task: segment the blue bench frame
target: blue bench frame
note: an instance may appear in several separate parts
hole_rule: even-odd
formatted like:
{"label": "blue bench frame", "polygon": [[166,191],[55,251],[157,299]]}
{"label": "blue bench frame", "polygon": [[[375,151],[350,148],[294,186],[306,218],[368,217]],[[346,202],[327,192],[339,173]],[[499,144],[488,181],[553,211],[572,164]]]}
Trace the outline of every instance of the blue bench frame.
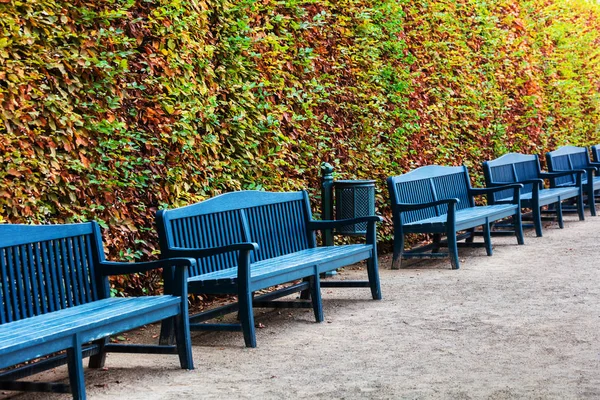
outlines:
{"label": "blue bench frame", "polygon": [[[194,266],[196,261],[188,259],[168,259],[150,262],[132,263],[109,262],[105,260],[100,229],[97,222],[57,225],[0,225],[0,370],[0,390],[34,391],[72,393],[73,399],[85,399],[86,395],[82,360],[90,355],[90,368],[103,368],[107,352],[121,352],[167,354],[178,354],[182,369],[193,369],[190,335],[188,327],[187,290],[186,284],[188,267]],[[143,272],[162,267],[169,277],[169,282],[165,287],[165,295],[127,298],[110,298],[108,276]],[[176,346],[163,346],[113,344],[108,342],[109,336],[166,319],[175,325]],[[64,364],[68,365],[70,385],[55,383],[36,383],[16,380]],[[45,358],[32,363],[22,364],[41,357]],[[65,349],[67,354],[55,354]]]}
{"label": "blue bench frame", "polygon": [[[557,214],[556,215],[560,229],[564,228],[562,208],[562,202],[566,200],[575,199],[578,209],[580,220],[584,220],[583,199],[581,180],[581,171],[577,175],[576,184],[570,187],[544,189],[544,180],[570,175],[572,172],[565,172],[543,173],[541,169],[538,156],[515,153],[508,153],[494,160],[483,162],[483,168],[486,186],[493,187],[515,183],[523,184],[523,188],[520,192],[521,208],[531,208],[536,236],[542,237],[542,212]],[[493,193],[488,199],[488,204],[500,204],[512,201],[512,191],[507,191]],[[547,211],[542,211],[543,206],[550,206]]]}
{"label": "blue bench frame", "polygon": [[595,191],[600,190],[600,176],[596,176],[600,163],[591,162],[590,159],[588,149],[584,147],[568,146],[564,146],[545,154],[549,172],[556,172],[569,171],[573,173],[560,177],[551,179],[551,187],[560,187],[571,186],[577,183],[577,170],[582,172],[581,180],[583,192],[586,198],[589,209],[592,216],[596,216],[595,197]]}
{"label": "blue bench frame", "polygon": [[[320,287],[370,287],[373,299],[381,299],[377,258],[376,223],[381,221],[380,217],[374,216],[335,221],[313,221],[308,196],[305,191],[280,193],[253,191],[242,191],[223,194],[199,203],[175,209],[162,210],[157,213],[157,224],[162,257],[191,257],[197,260],[197,267],[191,269],[187,287],[191,294],[230,294],[238,296],[238,303],[190,316],[192,330],[243,331],[246,347],[256,347],[253,307],[312,307],[317,322],[322,322],[323,316]],[[342,227],[356,223],[367,223],[366,244],[331,246],[317,246],[315,232]],[[320,281],[320,274],[363,260],[367,261],[368,281]],[[216,316],[239,310],[240,324],[203,323]],[[253,292],[302,279],[301,283],[255,298]],[[312,302],[278,301],[272,300],[302,290],[302,298],[312,297]],[[160,339],[165,343],[170,341],[170,327],[164,323]]]}
{"label": "blue bench frame", "polygon": [[[524,244],[521,220],[521,210],[519,206],[519,194],[522,184],[513,184],[492,188],[479,189],[471,188],[467,167],[451,167],[431,165],[418,168],[403,175],[390,177],[387,180],[392,208],[394,228],[394,240],[392,268],[399,269],[403,258],[428,258],[449,257],[453,269],[458,269],[460,265],[458,255],[458,240],[467,239],[460,245],[473,246],[485,246],[487,255],[492,255],[491,237],[491,223],[512,216],[515,228],[511,233],[516,235],[518,244]],[[511,204],[476,206],[473,195],[487,195],[508,189],[513,190],[513,200]],[[404,251],[404,234],[421,233],[433,234],[433,245],[408,251]],[[474,227],[483,226],[484,243],[473,243],[475,232]],[[449,253],[437,253],[441,245],[448,245]],[[446,234],[447,244],[441,241],[442,234]],[[457,236],[458,231],[467,231],[464,235]],[[431,253],[423,252],[432,249]]]}

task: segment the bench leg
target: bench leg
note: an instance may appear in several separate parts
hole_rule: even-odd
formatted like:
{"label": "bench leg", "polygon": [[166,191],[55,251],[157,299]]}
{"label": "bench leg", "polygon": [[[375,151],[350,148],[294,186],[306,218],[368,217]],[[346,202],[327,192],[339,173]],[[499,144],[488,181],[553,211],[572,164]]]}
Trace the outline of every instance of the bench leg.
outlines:
{"label": "bench leg", "polygon": [[475,238],[474,231],[475,233],[475,228],[471,228],[466,231],[470,233],[470,236],[466,238],[465,242],[468,243],[473,243],[474,241],[474,236]]}
{"label": "bench leg", "polygon": [[393,252],[392,269],[400,269],[402,262],[402,255],[404,248],[404,234],[395,234],[394,237]]}
{"label": "bench leg", "polygon": [[[579,220],[584,220],[585,216],[584,215],[584,211],[583,194],[582,194],[578,197],[578,201],[577,208],[578,208]],[[590,212],[592,216],[596,216],[595,202],[594,197],[593,191],[591,191],[591,192],[588,196],[588,202],[590,210]]]}
{"label": "bench leg", "polygon": [[94,344],[98,345],[99,349],[98,353],[90,357],[89,362],[89,368],[103,368],[105,364],[106,354],[105,347],[108,341],[108,338],[104,338],[93,342]]}
{"label": "bench leg", "polygon": [[[300,299],[305,300],[309,300],[310,298],[310,289],[308,289],[300,292]],[[305,282],[309,280],[308,278],[304,278],[303,281]]]}
{"label": "bench leg", "polygon": [[367,267],[368,278],[373,300],[381,300],[382,298],[379,275],[378,266],[377,250],[375,248],[373,251],[374,254],[366,261]]}
{"label": "bench leg", "polygon": [[[189,320],[187,317],[187,311],[178,316],[174,317],[175,326],[176,344],[180,362],[181,368],[190,370],[194,369],[192,354]],[[186,303],[187,299],[185,299]]]}
{"label": "bench leg", "polygon": [[493,252],[491,241],[491,231],[489,222],[488,222],[483,225],[483,237],[487,256],[492,256]]}
{"label": "bench leg", "polygon": [[538,237],[542,237],[543,235],[542,231],[541,212],[541,208],[536,206],[532,208],[533,219],[536,235]]}
{"label": "bench leg", "polygon": [[239,293],[239,299],[238,297],[239,307],[239,314],[246,347],[256,348],[256,339],[254,321],[252,301],[252,293],[248,292],[243,293]]}
{"label": "bench leg", "polygon": [[85,400],[86,398],[84,374],[82,358],[83,358],[80,338],[76,334],[73,339],[73,347],[68,349],[67,350],[68,371],[70,387],[72,394],[74,400]]}
{"label": "bench leg", "polygon": [[453,269],[459,269],[460,267],[459,259],[458,254],[458,250],[456,234],[455,232],[447,232],[447,241],[450,260]]}
{"label": "bench leg", "polygon": [[557,218],[559,226],[560,229],[564,229],[563,210],[562,205],[562,201],[558,201],[556,205],[556,210]]}
{"label": "bench leg", "polygon": [[517,212],[513,215],[513,219],[515,234],[517,238],[517,242],[520,246],[524,244],[524,235],[523,230],[522,219],[521,208],[517,206]]}
{"label": "bench leg", "polygon": [[172,345],[175,341],[174,318],[166,318],[161,323],[161,328],[159,342],[160,345]]}
{"label": "bench leg", "polygon": [[434,234],[433,233],[433,238],[432,253],[436,253],[438,252],[440,248],[441,234],[436,234],[438,233]]}
{"label": "bench leg", "polygon": [[320,280],[320,276],[316,270],[314,277],[310,277],[310,291],[312,300],[312,304],[314,312],[316,322],[322,322],[324,318],[323,313]]}

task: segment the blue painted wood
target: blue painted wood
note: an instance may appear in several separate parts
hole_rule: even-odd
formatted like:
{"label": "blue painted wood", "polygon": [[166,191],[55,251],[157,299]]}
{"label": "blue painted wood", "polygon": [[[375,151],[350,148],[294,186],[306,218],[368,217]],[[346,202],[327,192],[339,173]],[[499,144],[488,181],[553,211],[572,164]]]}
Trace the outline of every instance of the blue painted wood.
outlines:
{"label": "blue painted wood", "polygon": [[[0,225],[0,368],[5,368],[67,349],[67,356],[57,356],[35,368],[21,369],[18,377],[10,371],[0,374],[0,387],[17,387],[26,390],[54,390],[55,385],[13,385],[12,380],[65,363],[69,364],[69,375],[73,398],[86,398],[82,362],[83,355],[95,357],[94,367],[102,367],[104,362],[105,340],[111,335],[165,319],[175,318],[178,334],[177,352],[182,368],[193,369],[187,312],[187,268],[196,264],[190,259],[165,260],[143,263],[118,263],[105,261],[99,226],[94,222],[81,224],[33,226],[25,225]],[[160,267],[174,270],[170,279],[171,286],[166,295],[134,298],[109,298],[107,275],[141,272]],[[147,348],[152,353],[174,353],[172,349]],[[130,350],[140,352],[139,346]]]}
{"label": "blue painted wood", "polygon": [[[600,176],[597,176],[600,165],[590,161],[588,149],[584,147],[568,146],[564,146],[554,151],[546,153],[546,158],[549,171],[554,173],[563,172],[572,172],[551,177],[551,187],[566,187],[581,184],[583,192],[587,200],[587,206],[589,207],[592,216],[596,216],[595,197],[595,191],[600,190]],[[574,172],[581,171],[578,173]]]}
{"label": "blue painted wood", "polygon": [[[556,176],[542,173],[538,156],[515,153],[510,153],[493,160],[483,162],[483,168],[486,186],[495,187],[512,183],[524,184],[520,194],[520,207],[531,209],[537,237],[543,236],[541,219],[542,207],[550,206],[547,211],[556,213],[560,229],[564,227],[562,215],[562,202],[574,199],[578,205],[579,217],[584,220],[583,207],[583,192],[577,182],[571,186],[567,186],[557,189],[544,187],[544,181]],[[500,191],[488,198],[489,204],[505,204],[512,202],[512,193],[508,191]]]}
{"label": "blue painted wood", "polygon": [[[308,280],[316,321],[322,321],[322,307],[320,295],[316,296],[320,286],[319,274],[363,260],[367,260],[369,285],[373,299],[381,299],[381,294],[377,261],[375,224],[381,220],[377,217],[368,219],[367,240],[365,245],[317,247],[315,231],[336,224],[331,221],[313,221],[307,192],[286,192],[282,193],[251,191],[242,191],[224,194],[199,203],[171,210],[162,210],[157,213],[157,224],[162,257],[194,257],[199,267],[190,271],[189,290],[194,293],[237,294],[239,301],[239,313],[246,346],[256,347],[256,340],[253,319],[252,292],[297,280]],[[161,333],[161,342],[168,342],[171,334],[170,327],[164,324]],[[209,329],[213,326],[202,325],[201,329]],[[345,223],[356,223],[352,220]]]}
{"label": "blue painted wood", "polygon": [[592,161],[595,163],[600,163],[600,145],[594,145],[590,148],[592,155]]}
{"label": "blue painted wood", "polygon": [[[520,206],[518,208],[520,183],[496,188],[480,189],[471,188],[467,167],[451,167],[432,165],[421,167],[402,175],[389,177],[387,181],[392,207],[394,230],[394,243],[392,269],[400,268],[402,258],[418,258],[448,256],[454,270],[459,268],[457,235],[459,231],[466,230],[471,233],[467,236],[467,242],[471,243],[473,229],[478,226],[483,226],[485,247],[488,255],[492,254],[491,240],[489,233],[491,223],[504,218],[513,217],[518,244],[523,244],[523,237]],[[417,250],[404,251],[404,235],[408,233],[427,233],[434,234],[433,253],[422,253]],[[497,192],[505,192],[512,193],[512,204],[475,206],[474,196],[484,194],[493,195]],[[446,235],[449,253],[437,253],[440,237]]]}

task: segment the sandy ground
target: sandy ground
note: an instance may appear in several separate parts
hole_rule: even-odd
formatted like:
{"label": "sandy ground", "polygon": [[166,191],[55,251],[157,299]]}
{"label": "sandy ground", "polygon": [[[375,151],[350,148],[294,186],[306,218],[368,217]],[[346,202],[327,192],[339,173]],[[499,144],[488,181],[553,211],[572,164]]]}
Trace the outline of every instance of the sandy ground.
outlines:
{"label": "sandy ground", "polygon": [[[420,261],[403,270],[390,270],[390,255],[381,257],[382,302],[371,300],[367,289],[327,289],[323,292],[326,322],[317,324],[308,310],[258,311],[256,321],[265,327],[257,330],[258,348],[245,349],[241,333],[192,333],[195,371],[180,370],[176,356],[158,356],[113,354],[108,356],[106,370],[86,370],[87,393],[90,399],[248,399],[252,398],[423,399],[600,399],[600,262],[598,258],[600,217],[585,220],[581,223],[569,214],[564,231],[552,223],[545,229],[543,238],[535,238],[532,230],[527,230],[525,246],[517,246],[514,237],[494,237],[494,257],[486,257],[484,249],[461,249],[462,269],[451,271],[447,260]],[[338,275],[337,279],[350,279],[365,276],[364,268],[355,266]],[[68,399],[69,395],[18,395],[14,399]],[[157,330],[149,326],[145,331],[129,334],[130,339],[152,336]],[[46,374],[48,379],[66,379],[65,367]]]}

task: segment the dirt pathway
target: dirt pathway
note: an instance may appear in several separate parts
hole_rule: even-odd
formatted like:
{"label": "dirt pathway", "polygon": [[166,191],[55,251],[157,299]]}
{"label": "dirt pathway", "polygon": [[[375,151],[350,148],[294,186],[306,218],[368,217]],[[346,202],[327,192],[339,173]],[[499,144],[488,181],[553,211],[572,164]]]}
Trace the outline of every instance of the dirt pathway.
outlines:
{"label": "dirt pathway", "polygon": [[[323,291],[326,321],[320,325],[313,322],[311,313],[305,310],[268,311],[257,315],[257,322],[265,326],[257,331],[258,349],[244,349],[241,333],[193,333],[195,371],[180,371],[176,357],[113,354],[108,356],[106,371],[85,371],[89,399],[252,399],[313,398],[363,399],[431,398],[450,399],[600,399],[600,217],[589,216],[584,223],[569,215],[564,231],[551,224],[544,232],[544,238],[535,238],[531,230],[527,232],[525,246],[517,246],[513,237],[494,238],[494,257],[487,257],[483,249],[461,250],[462,269],[452,272],[447,261],[423,261],[399,271],[389,270],[389,256],[381,257],[383,301],[371,301],[367,289],[337,289]],[[357,267],[345,270],[337,279],[349,279],[364,276],[365,271]],[[64,399],[68,395],[15,396],[15,398]],[[66,376],[64,368],[49,373],[51,378]],[[142,334],[152,336],[151,329]]]}

